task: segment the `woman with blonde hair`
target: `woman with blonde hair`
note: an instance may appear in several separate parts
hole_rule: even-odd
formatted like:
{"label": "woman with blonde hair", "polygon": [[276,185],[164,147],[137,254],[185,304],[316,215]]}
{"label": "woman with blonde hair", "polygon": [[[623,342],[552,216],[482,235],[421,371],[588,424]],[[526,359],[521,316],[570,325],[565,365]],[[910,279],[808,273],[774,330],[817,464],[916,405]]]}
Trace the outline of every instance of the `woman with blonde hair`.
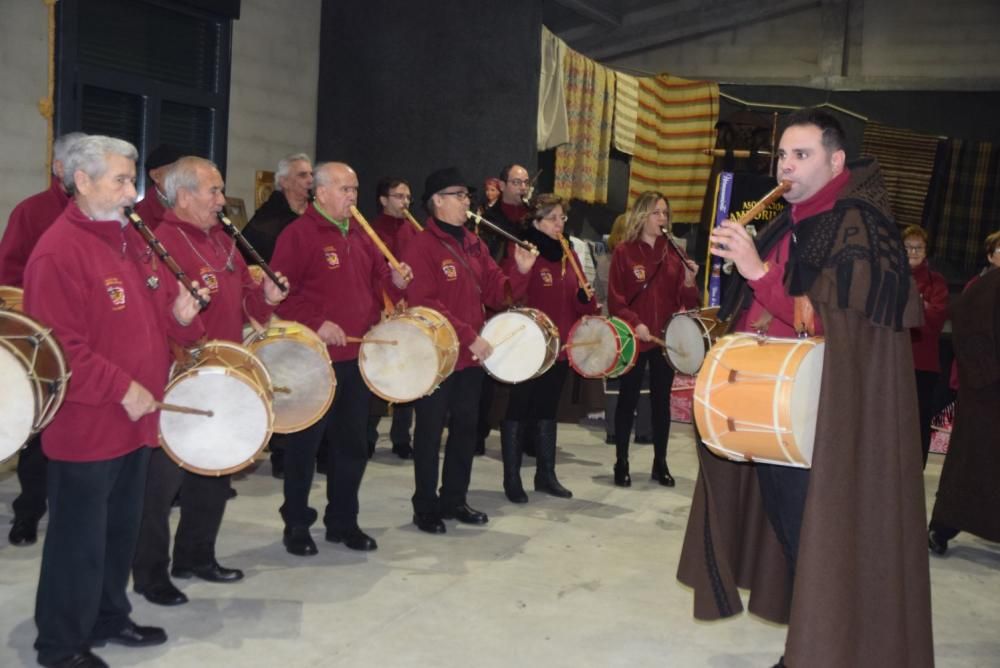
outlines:
{"label": "woman with blonde hair", "polygon": [[627,322],[635,331],[639,352],[635,367],[622,376],[615,416],[616,463],[614,467],[615,485],[631,486],[628,455],[630,435],[644,371],[649,367],[654,455],[651,477],[662,485],[673,486],[674,482],[666,462],[670,423],[670,394],[674,373],[653,337],[660,336],[673,313],[697,306],[699,294],[695,282],[698,264],[682,258],[664,236],[670,233],[671,215],[669,201],[658,192],[648,191],[640,195],[627,215],[621,241],[614,249],[609,275],[608,304],[610,314]]}

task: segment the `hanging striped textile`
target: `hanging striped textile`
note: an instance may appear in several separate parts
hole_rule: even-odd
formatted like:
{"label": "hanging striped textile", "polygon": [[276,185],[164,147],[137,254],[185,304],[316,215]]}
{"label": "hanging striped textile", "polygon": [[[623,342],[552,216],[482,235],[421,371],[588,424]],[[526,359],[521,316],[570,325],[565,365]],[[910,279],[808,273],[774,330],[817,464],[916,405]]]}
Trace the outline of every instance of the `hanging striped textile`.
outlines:
{"label": "hanging striped textile", "polygon": [[636,77],[618,72],[616,76],[616,88],[614,118],[614,145],[617,150],[629,155],[633,155],[635,150],[636,127],[638,116],[638,101],[639,83]]}
{"label": "hanging striped textile", "polygon": [[644,191],[656,190],[670,199],[674,223],[699,223],[712,165],[713,158],[702,153],[703,149],[714,147],[719,108],[719,89],[717,83],[689,80],[668,75],[640,78],[639,107],[636,138],[636,151],[631,163],[629,205]]}
{"label": "hanging striped textile", "polygon": [[945,260],[963,271],[968,278],[985,264],[984,241],[987,235],[1000,229],[1000,151],[988,142],[976,142],[950,139],[940,142],[923,216],[923,224],[930,234],[930,256]]}
{"label": "hanging striped textile", "polygon": [[575,198],[588,203],[607,203],[607,198],[615,80],[615,72],[568,48],[564,60],[566,102],[569,124],[569,143],[556,147],[554,193],[565,198]]}
{"label": "hanging striped textile", "polygon": [[869,122],[865,127],[861,154],[876,157],[881,167],[894,216],[898,225],[921,225],[923,209],[931,179],[939,138],[873,122]]}

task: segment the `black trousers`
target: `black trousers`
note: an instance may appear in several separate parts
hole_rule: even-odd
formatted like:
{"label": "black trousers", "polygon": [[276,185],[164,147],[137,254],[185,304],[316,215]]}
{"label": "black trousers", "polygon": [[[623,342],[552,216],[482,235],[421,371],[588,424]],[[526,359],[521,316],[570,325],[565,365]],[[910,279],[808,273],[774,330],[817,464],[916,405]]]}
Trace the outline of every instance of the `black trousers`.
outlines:
{"label": "black trousers", "polygon": [[484,442],[491,430],[490,419],[490,415],[495,398],[498,381],[487,375],[483,371],[481,387],[477,409],[476,437],[479,442]]}
{"label": "black trousers", "polygon": [[649,380],[652,432],[655,457],[665,457],[671,421],[670,406],[671,389],[674,377],[674,372],[659,347],[639,354],[635,366],[621,377],[618,400],[614,418],[615,426],[616,455],[618,459],[628,459],[629,443],[635,412],[639,397],[644,369],[649,366]]}
{"label": "black trousers", "polygon": [[48,467],[48,493],[49,521],[44,543],[36,602],[35,619],[39,634],[34,644],[40,662],[54,662],[89,648],[92,640],[115,634],[127,625],[131,608],[126,589],[140,523],[149,449],[141,448],[112,460],[89,462],[50,461]]}
{"label": "black trousers", "polygon": [[759,463],[755,465],[764,509],[781,545],[788,564],[790,583],[794,580],[805,503],[809,484],[810,470],[792,467]]}
{"label": "black trousers", "polygon": [[[454,372],[430,395],[415,401],[416,421],[413,446],[414,454],[415,491],[412,500],[414,511],[418,513],[436,513],[465,504],[470,480],[475,447],[478,409],[484,372],[476,365]],[[440,496],[437,490],[441,439],[446,421],[449,430],[441,479]]]}
{"label": "black trousers", "polygon": [[327,529],[344,530],[356,527],[359,508],[358,495],[368,459],[366,435],[371,394],[361,375],[357,359],[333,363],[337,381],[337,390],[333,403],[323,418],[307,429],[288,435],[285,444],[284,502],[279,511],[287,528],[312,526],[318,514],[308,504],[318,448],[329,423],[331,439],[327,460],[327,504],[323,521]]}
{"label": "black trousers", "polygon": [[563,386],[569,367],[568,361],[557,361],[550,369],[540,376],[511,386],[505,419],[513,421],[552,420],[556,419]]}
{"label": "black trousers", "polygon": [[180,493],[181,513],[174,544],[173,559],[175,567],[186,568],[208,565],[215,561],[215,545],[229,495],[231,476],[203,476],[184,470],[170,459],[162,448],[156,448],[150,455],[140,530],[132,569],[135,588],[141,590],[154,583],[168,580],[170,537],[169,517],[173,499]]}
{"label": "black trousers", "polygon": [[24,448],[20,451],[17,466],[17,475],[21,490],[20,494],[11,502],[15,518],[36,522],[44,516],[47,507],[46,502],[47,458],[42,451],[40,434],[36,434],[29,440]]}
{"label": "black trousers", "polygon": [[924,467],[926,464],[929,451],[931,436],[931,423],[935,413],[934,396],[936,387],[940,378],[940,372],[918,370],[916,372],[916,379],[922,455]]}
{"label": "black trousers", "polygon": [[414,402],[402,404],[394,404],[392,408],[392,417],[390,433],[390,438],[391,442],[394,446],[401,445],[411,445],[411,439],[410,431],[412,427],[414,419]]}

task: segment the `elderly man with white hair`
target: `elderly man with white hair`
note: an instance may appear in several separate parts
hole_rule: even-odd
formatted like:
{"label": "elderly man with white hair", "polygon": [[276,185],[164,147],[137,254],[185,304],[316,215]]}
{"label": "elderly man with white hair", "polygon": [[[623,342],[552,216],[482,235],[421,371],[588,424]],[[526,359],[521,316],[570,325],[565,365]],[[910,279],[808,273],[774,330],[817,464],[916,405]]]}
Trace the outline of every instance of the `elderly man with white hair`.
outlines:
{"label": "elderly man with white hair", "polygon": [[42,436],[42,448],[49,459],[48,480],[49,523],[43,549],[35,612],[38,660],[42,666],[106,666],[90,649],[110,642],[128,646],[158,645],[167,640],[162,628],[139,626],[131,619],[126,587],[138,529],[149,452],[157,445],[158,401],[162,399],[170,365],[168,337],[185,346],[194,343],[204,331],[197,317],[199,303],[154,259],[142,237],[127,223],[125,209],[135,203],[136,148],[127,142],[104,136],[90,136],[73,143],[64,162],[64,182],[74,198],[36,245],[25,270],[24,311],[50,328],[61,343],[72,375],[63,405]]}
{"label": "elderly man with white hair", "polygon": [[313,170],[311,158],[306,153],[295,153],[282,158],[278,163],[275,175],[275,189],[269,198],[255,213],[243,231],[247,239],[259,253],[265,261],[270,262],[279,235],[289,224],[305,212],[310,200],[310,191],[313,186]]}

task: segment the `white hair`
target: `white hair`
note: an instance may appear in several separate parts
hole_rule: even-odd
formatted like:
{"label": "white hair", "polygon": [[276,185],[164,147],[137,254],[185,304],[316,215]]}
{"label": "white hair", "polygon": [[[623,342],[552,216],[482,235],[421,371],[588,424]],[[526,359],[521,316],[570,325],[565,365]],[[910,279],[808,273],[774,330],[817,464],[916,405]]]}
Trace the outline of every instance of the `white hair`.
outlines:
{"label": "white hair", "polygon": [[81,170],[93,180],[99,179],[107,170],[107,156],[112,155],[119,155],[134,162],[138,159],[138,152],[134,145],[124,140],[102,135],[88,135],[70,143],[63,162],[64,169],[63,182],[68,192],[75,192],[74,173]]}
{"label": "white hair", "polygon": [[280,191],[282,190],[281,180],[288,176],[293,162],[301,161],[312,162],[310,156],[304,153],[294,153],[286,156],[279,161],[275,175],[275,190]]}
{"label": "white hair", "polygon": [[70,132],[59,137],[54,141],[52,151],[52,172],[54,176],[59,176],[56,171],[55,165],[56,161],[65,165],[66,156],[73,143],[87,136],[84,132]]}
{"label": "white hair", "polygon": [[173,207],[176,203],[178,190],[183,189],[189,191],[196,191],[200,186],[198,167],[202,167],[210,169],[218,169],[217,165],[209,160],[194,156],[185,156],[173,163],[164,179],[163,194],[168,207]]}

